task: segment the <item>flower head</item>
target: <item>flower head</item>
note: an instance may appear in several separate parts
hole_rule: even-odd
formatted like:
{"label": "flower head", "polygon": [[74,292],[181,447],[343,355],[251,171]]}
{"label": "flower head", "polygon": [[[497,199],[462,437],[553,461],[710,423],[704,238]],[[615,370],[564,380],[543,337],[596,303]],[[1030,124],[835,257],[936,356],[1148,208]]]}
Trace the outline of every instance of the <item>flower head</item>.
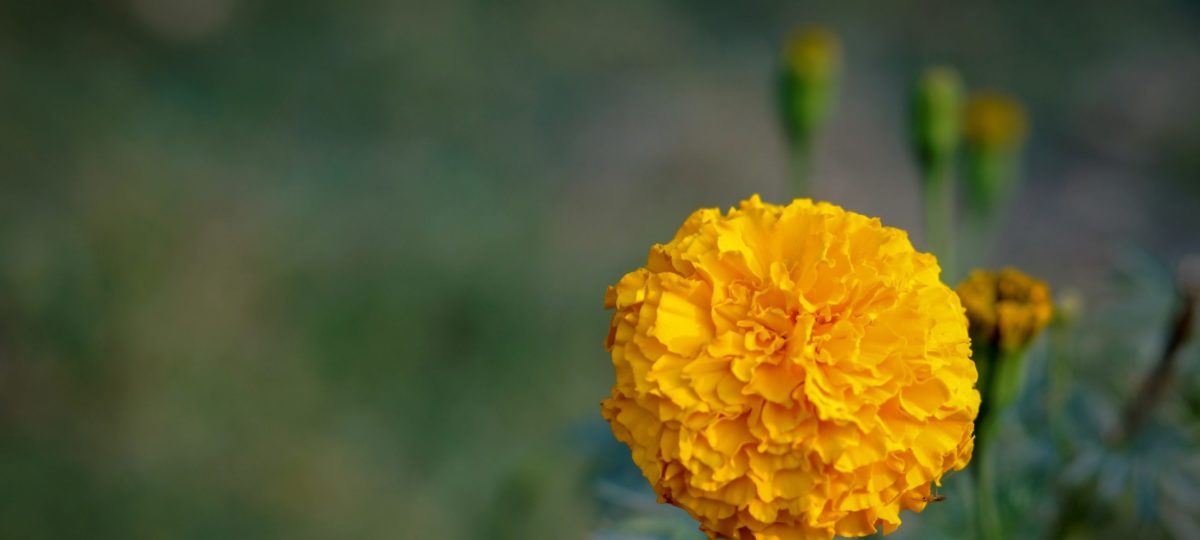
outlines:
{"label": "flower head", "polygon": [[900,525],[900,509],[922,510],[928,500],[931,482],[939,482],[945,471],[962,469],[971,458],[973,425],[980,401],[963,310],[956,295],[939,280],[935,257],[915,251],[904,232],[831,204],[797,200],[786,206],[764,204],[756,195],[725,214],[714,208],[692,213],[669,243],[652,246],[645,266],[625,275],[606,295],[606,306],[614,311],[607,343],[617,375],[611,397],[602,403],[602,413],[661,498],[688,511],[710,537],[773,539],[870,535],[880,526],[888,533]]}
{"label": "flower head", "polygon": [[1051,320],[1053,308],[1049,287],[1043,282],[1012,268],[1007,268],[997,272],[977,269],[955,288],[966,310],[972,338],[981,346],[990,344],[1003,351],[1012,352],[1023,350]]}

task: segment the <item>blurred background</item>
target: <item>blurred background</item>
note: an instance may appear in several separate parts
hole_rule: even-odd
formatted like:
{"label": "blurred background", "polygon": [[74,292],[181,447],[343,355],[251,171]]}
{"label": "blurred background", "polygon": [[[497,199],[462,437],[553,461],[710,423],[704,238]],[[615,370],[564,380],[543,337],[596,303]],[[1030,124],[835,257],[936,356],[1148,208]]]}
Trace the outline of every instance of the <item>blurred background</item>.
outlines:
{"label": "blurred background", "polygon": [[[1187,0],[1128,2],[838,2],[821,7],[797,2],[450,0],[436,2],[191,0],[13,1],[0,3],[0,538],[698,538],[694,523],[659,505],[598,413],[614,377],[603,343],[610,315],[603,310],[604,287],[642,263],[650,243],[667,240],[695,207],[732,205],[754,192],[778,202],[788,193],[787,162],[772,94],[780,41],[797,24],[822,24],[841,34],[846,65],[837,108],[816,148],[814,184],[817,196],[911,231],[921,247],[917,176],[906,137],[907,92],[916,74],[932,62],[956,65],[971,89],[1000,88],[1024,99],[1033,122],[1023,184],[990,264],[1012,264],[1086,298],[1088,307],[1147,298],[1145,337],[1126,350],[1095,343],[1134,367],[1160,340],[1167,298],[1112,285],[1129,252],[1164,265],[1200,248],[1200,6]],[[1093,370],[1119,386],[1131,367]],[[1120,334],[1129,319],[1104,318]]]}

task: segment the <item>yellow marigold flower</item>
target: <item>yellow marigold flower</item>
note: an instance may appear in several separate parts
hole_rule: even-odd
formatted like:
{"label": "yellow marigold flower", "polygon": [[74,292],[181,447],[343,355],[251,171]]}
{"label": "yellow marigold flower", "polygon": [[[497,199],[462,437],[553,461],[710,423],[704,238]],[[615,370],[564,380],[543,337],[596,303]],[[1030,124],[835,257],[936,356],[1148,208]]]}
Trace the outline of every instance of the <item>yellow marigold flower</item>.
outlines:
{"label": "yellow marigold flower", "polygon": [[1043,282],[1012,268],[1007,268],[997,272],[977,269],[955,288],[966,310],[972,338],[981,344],[992,344],[1002,350],[1011,352],[1023,350],[1052,319],[1053,307],[1049,287]]}
{"label": "yellow marigold flower", "polygon": [[935,257],[915,251],[904,232],[834,205],[802,199],[785,206],[765,204],[756,195],[724,215],[717,209],[701,209],[690,216],[669,243],[652,246],[645,266],[625,275],[606,295],[606,306],[614,311],[607,343],[617,375],[611,398],[602,402],[602,413],[661,498],[690,512],[710,538],[828,539],[835,535],[858,537],[899,527],[901,509],[923,510],[933,481],[968,464],[973,446],[973,424],[980,402],[963,309],[956,295],[941,282]]}

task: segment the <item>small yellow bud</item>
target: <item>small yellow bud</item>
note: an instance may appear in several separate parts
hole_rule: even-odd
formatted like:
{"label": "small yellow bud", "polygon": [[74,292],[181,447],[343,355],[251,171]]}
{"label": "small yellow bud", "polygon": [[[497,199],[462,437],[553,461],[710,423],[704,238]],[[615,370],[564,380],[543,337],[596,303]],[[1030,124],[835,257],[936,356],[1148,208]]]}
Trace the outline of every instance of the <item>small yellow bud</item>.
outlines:
{"label": "small yellow bud", "polygon": [[1021,103],[1011,96],[995,92],[981,92],[971,97],[967,105],[964,134],[968,144],[978,151],[987,152],[1011,152],[1019,147],[1025,140],[1028,129],[1028,122],[1025,110]]}
{"label": "small yellow bud", "polygon": [[812,80],[828,79],[833,77],[840,68],[841,48],[837,35],[825,28],[816,27],[796,30],[790,37],[785,45],[785,59],[791,71]]}

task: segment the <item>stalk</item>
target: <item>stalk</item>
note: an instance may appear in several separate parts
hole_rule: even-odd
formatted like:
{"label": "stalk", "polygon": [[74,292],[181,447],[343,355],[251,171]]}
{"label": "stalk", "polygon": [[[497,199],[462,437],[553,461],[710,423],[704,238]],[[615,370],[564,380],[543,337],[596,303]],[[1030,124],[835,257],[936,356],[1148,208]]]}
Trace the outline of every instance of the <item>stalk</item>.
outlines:
{"label": "stalk", "polygon": [[791,145],[790,160],[792,183],[792,194],[793,198],[803,198],[812,196],[810,183],[811,171],[811,145],[806,142],[798,142]]}
{"label": "stalk", "polygon": [[937,256],[942,269],[943,279],[952,282],[957,279],[956,266],[956,255],[954,247],[954,202],[955,198],[953,178],[948,163],[939,162],[936,166],[931,166],[926,169],[922,181],[924,224],[926,240],[929,250]]}
{"label": "stalk", "polygon": [[1001,540],[1006,538],[1003,523],[1000,517],[993,453],[1001,420],[1018,395],[1023,368],[1024,352],[1002,352],[992,345],[987,345],[979,351],[981,358],[977,358],[981,376],[986,385],[981,392],[982,396],[981,406],[976,422],[976,435],[973,470],[976,490],[975,497],[977,534],[981,540]]}

